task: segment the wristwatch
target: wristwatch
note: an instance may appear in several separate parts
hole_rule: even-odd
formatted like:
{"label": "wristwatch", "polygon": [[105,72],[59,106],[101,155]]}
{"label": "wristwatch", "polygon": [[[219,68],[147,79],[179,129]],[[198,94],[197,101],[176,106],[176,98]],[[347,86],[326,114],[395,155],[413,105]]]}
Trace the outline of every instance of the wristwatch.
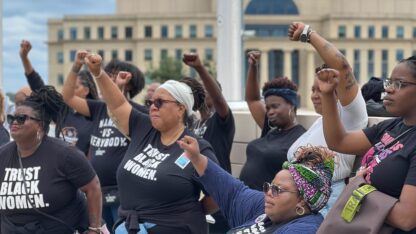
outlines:
{"label": "wristwatch", "polygon": [[308,35],[310,31],[310,27],[309,25],[305,25],[303,29],[302,34],[300,36],[300,41],[305,43],[308,42]]}

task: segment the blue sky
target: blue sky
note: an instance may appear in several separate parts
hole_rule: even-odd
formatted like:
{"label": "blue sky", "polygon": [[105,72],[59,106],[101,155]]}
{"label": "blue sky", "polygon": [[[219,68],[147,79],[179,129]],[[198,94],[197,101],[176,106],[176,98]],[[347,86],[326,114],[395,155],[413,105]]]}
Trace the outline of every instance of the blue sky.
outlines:
{"label": "blue sky", "polygon": [[40,74],[46,82],[48,73],[47,43],[47,20],[50,18],[60,18],[66,15],[114,14],[116,9],[115,0],[21,0],[3,0],[3,87],[1,87],[4,92],[14,92],[20,88],[28,85],[24,76],[24,71],[20,61],[19,53],[20,43],[23,38],[32,42],[32,48],[29,57],[34,67]]}

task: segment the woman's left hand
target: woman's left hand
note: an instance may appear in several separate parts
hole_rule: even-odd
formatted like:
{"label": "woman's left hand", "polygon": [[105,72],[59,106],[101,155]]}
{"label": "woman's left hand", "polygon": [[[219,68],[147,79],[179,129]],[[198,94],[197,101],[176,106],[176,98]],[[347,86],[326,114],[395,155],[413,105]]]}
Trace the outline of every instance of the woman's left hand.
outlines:
{"label": "woman's left hand", "polygon": [[177,142],[181,148],[185,151],[186,155],[190,160],[194,160],[198,158],[200,155],[199,146],[198,141],[194,138],[189,136],[185,136]]}
{"label": "woman's left hand", "polygon": [[320,89],[322,94],[333,94],[335,91],[339,81],[339,77],[340,75],[338,71],[334,69],[328,68],[320,70],[317,74],[316,73],[318,79],[319,89]]}
{"label": "woman's left hand", "polygon": [[99,54],[91,53],[85,57],[85,62],[90,72],[95,76],[99,76],[101,71],[102,58]]}

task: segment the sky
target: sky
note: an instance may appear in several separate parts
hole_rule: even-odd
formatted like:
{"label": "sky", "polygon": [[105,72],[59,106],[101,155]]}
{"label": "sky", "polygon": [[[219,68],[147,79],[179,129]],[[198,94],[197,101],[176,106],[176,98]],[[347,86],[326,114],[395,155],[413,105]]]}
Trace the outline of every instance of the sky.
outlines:
{"label": "sky", "polygon": [[22,39],[31,40],[32,48],[29,57],[35,70],[40,73],[46,84],[48,75],[47,40],[47,22],[49,18],[61,18],[65,15],[83,15],[106,14],[115,14],[115,0],[19,0],[2,0],[3,4],[3,61],[3,85],[2,89],[5,93],[9,92],[13,93],[20,88],[27,85],[19,55],[20,43]]}

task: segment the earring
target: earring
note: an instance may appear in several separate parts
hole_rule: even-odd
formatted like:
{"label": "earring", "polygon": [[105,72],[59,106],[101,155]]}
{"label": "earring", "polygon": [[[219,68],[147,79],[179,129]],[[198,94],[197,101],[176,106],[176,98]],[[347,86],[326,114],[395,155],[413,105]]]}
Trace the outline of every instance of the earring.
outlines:
{"label": "earring", "polygon": [[305,213],[305,208],[303,207],[296,207],[296,214],[300,216],[304,215]]}
{"label": "earring", "polygon": [[39,142],[41,139],[41,134],[39,130],[37,132],[37,136],[36,137]]}

